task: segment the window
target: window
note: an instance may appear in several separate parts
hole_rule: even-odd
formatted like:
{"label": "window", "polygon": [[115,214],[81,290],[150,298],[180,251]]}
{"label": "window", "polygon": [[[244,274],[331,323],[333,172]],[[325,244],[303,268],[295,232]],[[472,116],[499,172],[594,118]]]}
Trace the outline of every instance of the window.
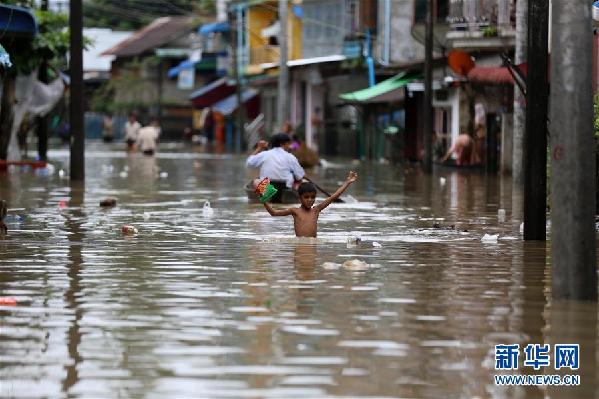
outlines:
{"label": "window", "polygon": [[[434,19],[436,23],[445,23],[448,16],[448,0],[433,0],[433,5],[434,9],[433,11]],[[426,21],[427,9],[429,0],[415,0],[415,15],[414,19],[415,23],[425,23]]]}

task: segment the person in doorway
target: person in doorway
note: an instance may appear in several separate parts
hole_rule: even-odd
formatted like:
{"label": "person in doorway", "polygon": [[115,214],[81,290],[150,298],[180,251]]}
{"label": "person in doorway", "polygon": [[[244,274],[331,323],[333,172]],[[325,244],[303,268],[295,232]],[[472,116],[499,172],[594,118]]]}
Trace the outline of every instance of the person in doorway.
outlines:
{"label": "person in doorway", "polygon": [[263,140],[259,141],[254,151],[248,158],[246,162],[246,166],[256,168],[260,168],[260,180],[267,177],[271,180],[283,180],[288,188],[292,188],[294,183],[298,184],[305,175],[304,169],[300,165],[296,157],[288,151],[291,143],[291,139],[286,133],[277,133],[271,137],[271,149],[267,150],[268,146],[267,142]]}
{"label": "person in doorway", "polygon": [[480,161],[476,153],[475,148],[474,141],[470,135],[462,133],[457,138],[445,155],[441,160],[441,162],[446,162],[450,158],[452,154],[456,154],[456,165],[461,166],[466,166],[478,164]]}
{"label": "person in doorway", "polygon": [[215,121],[213,111],[211,108],[207,108],[204,116],[203,125],[203,130],[205,139],[208,144],[211,144],[214,138],[214,133]]}
{"label": "person in doorway", "polygon": [[149,156],[153,156],[156,150],[157,145],[157,141],[160,134],[160,126],[157,118],[153,118],[150,125],[139,129],[136,142],[136,147],[145,155]]}
{"label": "person in doorway", "polygon": [[288,135],[291,139],[290,147],[290,151],[293,153],[299,149],[301,145],[301,143],[297,135],[295,134],[294,133],[293,128],[291,123],[288,119],[283,125],[282,132]]}
{"label": "person in doorway", "polygon": [[474,148],[476,153],[483,162],[485,158],[486,137],[487,135],[486,116],[486,110],[484,104],[480,103],[475,103],[475,112],[474,135]]}
{"label": "person in doorway", "polygon": [[330,205],[336,199],[353,183],[357,180],[357,173],[350,171],[345,181],[342,186],[338,188],[336,192],[314,207],[316,195],[316,187],[310,182],[301,183],[298,189],[298,193],[300,198],[300,207],[277,210],[273,209],[266,201],[263,205],[271,216],[293,216],[295,233],[297,237],[317,237],[317,223],[320,212]]}
{"label": "person in doorway", "polygon": [[127,121],[124,126],[125,138],[127,145],[127,150],[132,151],[137,140],[139,130],[141,129],[141,124],[137,121],[137,117],[135,113],[131,113]]}

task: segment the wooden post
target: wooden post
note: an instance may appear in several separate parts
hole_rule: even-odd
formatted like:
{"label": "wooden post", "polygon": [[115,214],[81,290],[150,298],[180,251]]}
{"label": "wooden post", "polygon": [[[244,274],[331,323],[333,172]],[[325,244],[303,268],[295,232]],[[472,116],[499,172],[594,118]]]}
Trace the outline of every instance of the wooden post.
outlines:
{"label": "wooden post", "polygon": [[582,0],[553,0],[552,24],[551,95],[551,183],[552,255],[552,296],[557,299],[597,300],[596,236],[595,229],[595,144],[592,125],[593,117],[592,82],[592,47],[591,8],[589,2]]}
{"label": "wooden post", "polygon": [[241,79],[242,71],[240,70],[241,58],[239,53],[242,46],[241,36],[242,34],[241,27],[243,26],[241,10],[238,7],[229,13],[234,23],[231,24],[232,28],[231,36],[232,52],[233,72],[236,85],[236,90],[237,108],[235,112],[236,123],[232,125],[237,125],[234,129],[234,148],[237,153],[241,152],[241,135],[244,129],[245,117],[245,108],[242,96],[243,87]]}
{"label": "wooden post", "polygon": [[527,41],[528,57],[527,93],[526,128],[524,147],[524,240],[546,240],[546,200],[547,135],[548,79],[547,67],[548,55],[548,24],[549,6],[547,0],[529,0],[528,17],[528,37]]}
{"label": "wooden post", "polygon": [[[41,116],[37,118],[38,153],[39,160],[47,160],[48,136],[48,116]],[[48,83],[48,75],[47,71],[48,67],[47,59],[44,59],[41,64],[38,76],[40,81],[43,83]],[[41,11],[48,11],[48,0],[42,0],[41,5]]]}
{"label": "wooden post", "polygon": [[434,0],[429,0],[426,21],[425,44],[425,68],[424,85],[423,110],[422,114],[423,120],[423,128],[424,150],[423,168],[426,173],[432,173],[432,127],[433,119],[432,96],[433,95],[432,88],[433,36],[433,24]]}
{"label": "wooden post", "polygon": [[[517,85],[514,85],[514,102],[513,125],[513,140],[512,163],[512,177],[515,184],[522,186],[524,182],[524,139],[526,127],[526,99]],[[517,65],[526,61],[527,54],[527,50],[528,0],[518,0],[516,4],[516,30],[515,63]]]}
{"label": "wooden post", "polygon": [[71,0],[69,21],[70,29],[70,75],[71,79],[70,94],[70,133],[71,137],[70,146],[70,176],[72,180],[84,180],[85,174],[84,147],[85,138],[84,123],[83,88],[83,61],[82,52],[83,48],[82,25],[82,0]]}
{"label": "wooden post", "polygon": [[[287,21],[288,13],[288,7],[287,0],[279,0],[279,13],[280,31],[278,39],[280,52],[279,63],[278,91],[277,100],[277,129],[281,129],[286,121],[289,117],[289,73],[287,64],[288,56],[288,34],[287,29],[288,25]],[[309,114],[311,113],[311,108],[305,111]]]}

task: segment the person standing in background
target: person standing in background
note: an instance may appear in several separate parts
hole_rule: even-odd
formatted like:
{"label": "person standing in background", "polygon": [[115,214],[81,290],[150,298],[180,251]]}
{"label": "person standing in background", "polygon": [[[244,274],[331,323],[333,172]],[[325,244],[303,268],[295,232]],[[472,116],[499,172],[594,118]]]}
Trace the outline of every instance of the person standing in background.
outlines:
{"label": "person standing in background", "polygon": [[114,123],[113,118],[111,113],[104,114],[103,121],[102,134],[102,138],[105,143],[109,143],[113,141],[114,137]]}
{"label": "person standing in background", "polygon": [[150,125],[139,129],[137,137],[136,144],[137,148],[145,155],[149,156],[153,156],[156,150],[157,145],[157,141],[161,131],[158,119],[153,118]]}
{"label": "person standing in background", "polygon": [[127,121],[124,126],[125,135],[125,139],[127,144],[127,150],[132,151],[137,140],[139,130],[141,129],[141,124],[137,120],[136,113],[131,113]]}

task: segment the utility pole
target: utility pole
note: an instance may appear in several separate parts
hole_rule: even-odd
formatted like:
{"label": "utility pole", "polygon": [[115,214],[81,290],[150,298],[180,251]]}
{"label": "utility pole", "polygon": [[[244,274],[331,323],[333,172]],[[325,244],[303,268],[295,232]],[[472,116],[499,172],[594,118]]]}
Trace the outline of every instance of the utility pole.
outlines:
{"label": "utility pole", "polygon": [[557,299],[597,300],[596,236],[594,223],[595,209],[595,142],[592,125],[593,115],[592,82],[592,48],[591,7],[587,0],[553,0],[552,25],[551,96],[551,158],[552,280],[552,296]]}
{"label": "utility pole", "polygon": [[235,142],[234,146],[237,153],[241,152],[241,134],[244,128],[245,118],[245,109],[242,96],[243,89],[241,79],[241,58],[239,52],[242,47],[241,34],[243,25],[241,11],[237,6],[233,6],[237,8],[230,12],[231,17],[230,20],[235,21],[232,25],[231,37],[231,41],[233,49],[232,53],[233,57],[233,72],[236,85],[236,97],[238,106],[236,112],[236,122],[237,126],[235,130],[234,138]]}
{"label": "utility pole", "polygon": [[70,75],[71,79],[70,94],[70,176],[72,180],[84,180],[85,174],[84,149],[84,142],[85,138],[84,125],[83,86],[83,60],[82,53],[83,49],[82,20],[82,0],[71,0],[69,21],[70,31]]}
{"label": "utility pole", "polygon": [[[514,184],[521,185],[524,183],[524,140],[526,125],[526,98],[517,85],[514,85],[514,101],[513,124],[513,141],[512,164],[512,176]],[[518,0],[516,3],[516,40],[514,64],[519,65],[527,60],[527,50],[528,0]]]}
{"label": "utility pole", "polygon": [[423,169],[427,173],[432,173],[432,124],[433,118],[432,95],[433,95],[432,88],[433,36],[433,26],[434,0],[429,0],[426,21],[425,44],[425,74],[424,79],[423,118],[424,157]]}
{"label": "utility pole", "polygon": [[549,6],[547,0],[528,0],[528,35],[527,44],[528,54],[527,97],[526,120],[526,131],[524,145],[524,240],[546,240],[546,199],[547,136],[548,96],[548,73],[547,69],[548,55],[548,48]]}
{"label": "utility pole", "polygon": [[277,119],[278,129],[281,129],[286,121],[289,117],[289,73],[287,64],[288,56],[288,36],[287,27],[288,7],[287,0],[279,0],[279,14],[280,30],[278,38],[280,53],[277,104]]}
{"label": "utility pole", "polygon": [[[43,161],[47,160],[48,136],[48,116],[39,116],[37,119],[38,152],[39,159]],[[47,60],[44,58],[41,64],[40,69],[38,75],[39,80],[43,83],[48,83],[48,72],[47,74],[48,65]],[[41,0],[41,11],[48,11],[48,0]]]}

